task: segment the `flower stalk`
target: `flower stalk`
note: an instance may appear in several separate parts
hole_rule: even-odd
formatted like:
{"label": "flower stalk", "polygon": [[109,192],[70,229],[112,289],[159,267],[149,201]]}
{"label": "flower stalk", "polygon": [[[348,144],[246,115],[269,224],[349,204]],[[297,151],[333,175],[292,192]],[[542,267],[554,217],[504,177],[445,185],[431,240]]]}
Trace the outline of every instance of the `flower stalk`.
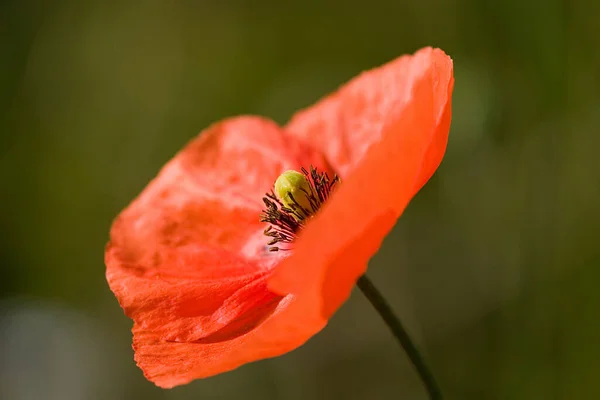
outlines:
{"label": "flower stalk", "polygon": [[362,275],[357,282],[358,287],[380,315],[396,339],[400,344],[406,353],[418,374],[428,393],[431,400],[442,400],[442,393],[431,371],[427,365],[423,357],[405,329],[400,320],[395,314],[388,303],[380,292],[366,275]]}

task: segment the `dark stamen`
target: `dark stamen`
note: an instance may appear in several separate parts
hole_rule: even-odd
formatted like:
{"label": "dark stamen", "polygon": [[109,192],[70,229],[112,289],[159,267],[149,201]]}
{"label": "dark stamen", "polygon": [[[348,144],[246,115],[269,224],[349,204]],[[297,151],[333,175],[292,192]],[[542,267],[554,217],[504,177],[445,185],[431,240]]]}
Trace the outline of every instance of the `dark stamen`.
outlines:
{"label": "dark stamen", "polygon": [[330,195],[334,186],[339,180],[336,174],[331,181],[326,172],[320,172],[311,165],[309,171],[302,167],[301,171],[305,175],[311,190],[301,189],[310,205],[310,210],[300,204],[290,192],[289,195],[291,203],[285,206],[273,191],[266,193],[263,199],[265,206],[260,216],[260,221],[269,223],[269,226],[264,230],[264,234],[271,239],[267,244],[269,251],[275,252],[280,251],[290,250],[290,248],[283,248],[275,245],[279,243],[288,244],[293,242],[307,220],[317,212]]}

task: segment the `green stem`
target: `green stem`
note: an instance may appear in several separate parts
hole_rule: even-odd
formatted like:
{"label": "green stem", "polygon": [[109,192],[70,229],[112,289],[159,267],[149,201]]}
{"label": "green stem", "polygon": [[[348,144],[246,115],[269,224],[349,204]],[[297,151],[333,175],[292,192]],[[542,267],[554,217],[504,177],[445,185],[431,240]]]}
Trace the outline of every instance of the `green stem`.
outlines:
{"label": "green stem", "polygon": [[382,295],[367,276],[363,275],[357,280],[357,286],[378,312],[406,353],[411,361],[428,393],[431,400],[442,400],[442,395],[440,389],[425,361],[416,346],[411,339],[399,319],[394,313],[390,306]]}

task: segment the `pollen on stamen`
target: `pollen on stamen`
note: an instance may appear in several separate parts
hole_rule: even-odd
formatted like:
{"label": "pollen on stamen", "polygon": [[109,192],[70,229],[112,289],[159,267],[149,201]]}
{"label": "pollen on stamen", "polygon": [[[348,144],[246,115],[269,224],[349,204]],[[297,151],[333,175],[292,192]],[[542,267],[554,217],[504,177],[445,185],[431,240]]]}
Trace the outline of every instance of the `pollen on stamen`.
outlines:
{"label": "pollen on stamen", "polygon": [[270,238],[267,244],[269,251],[279,251],[292,249],[289,245],[296,239],[298,233],[309,219],[317,212],[330,195],[334,186],[339,180],[336,174],[331,180],[326,172],[320,172],[311,166],[309,170],[302,168],[302,173],[292,170],[287,171],[280,175],[274,185],[274,189],[263,197],[265,207],[260,215],[260,221],[270,224],[264,231],[265,236]]}

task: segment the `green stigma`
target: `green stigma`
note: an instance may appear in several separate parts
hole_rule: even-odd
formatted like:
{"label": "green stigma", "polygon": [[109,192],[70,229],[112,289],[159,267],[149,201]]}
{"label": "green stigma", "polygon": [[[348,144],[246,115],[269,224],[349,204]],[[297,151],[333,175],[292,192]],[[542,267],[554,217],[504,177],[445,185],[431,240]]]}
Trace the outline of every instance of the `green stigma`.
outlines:
{"label": "green stigma", "polygon": [[274,187],[274,192],[277,197],[286,208],[292,211],[291,213],[297,220],[302,220],[312,215],[315,210],[311,201],[315,197],[310,183],[305,174],[294,170],[288,170],[280,175],[275,182]]}

